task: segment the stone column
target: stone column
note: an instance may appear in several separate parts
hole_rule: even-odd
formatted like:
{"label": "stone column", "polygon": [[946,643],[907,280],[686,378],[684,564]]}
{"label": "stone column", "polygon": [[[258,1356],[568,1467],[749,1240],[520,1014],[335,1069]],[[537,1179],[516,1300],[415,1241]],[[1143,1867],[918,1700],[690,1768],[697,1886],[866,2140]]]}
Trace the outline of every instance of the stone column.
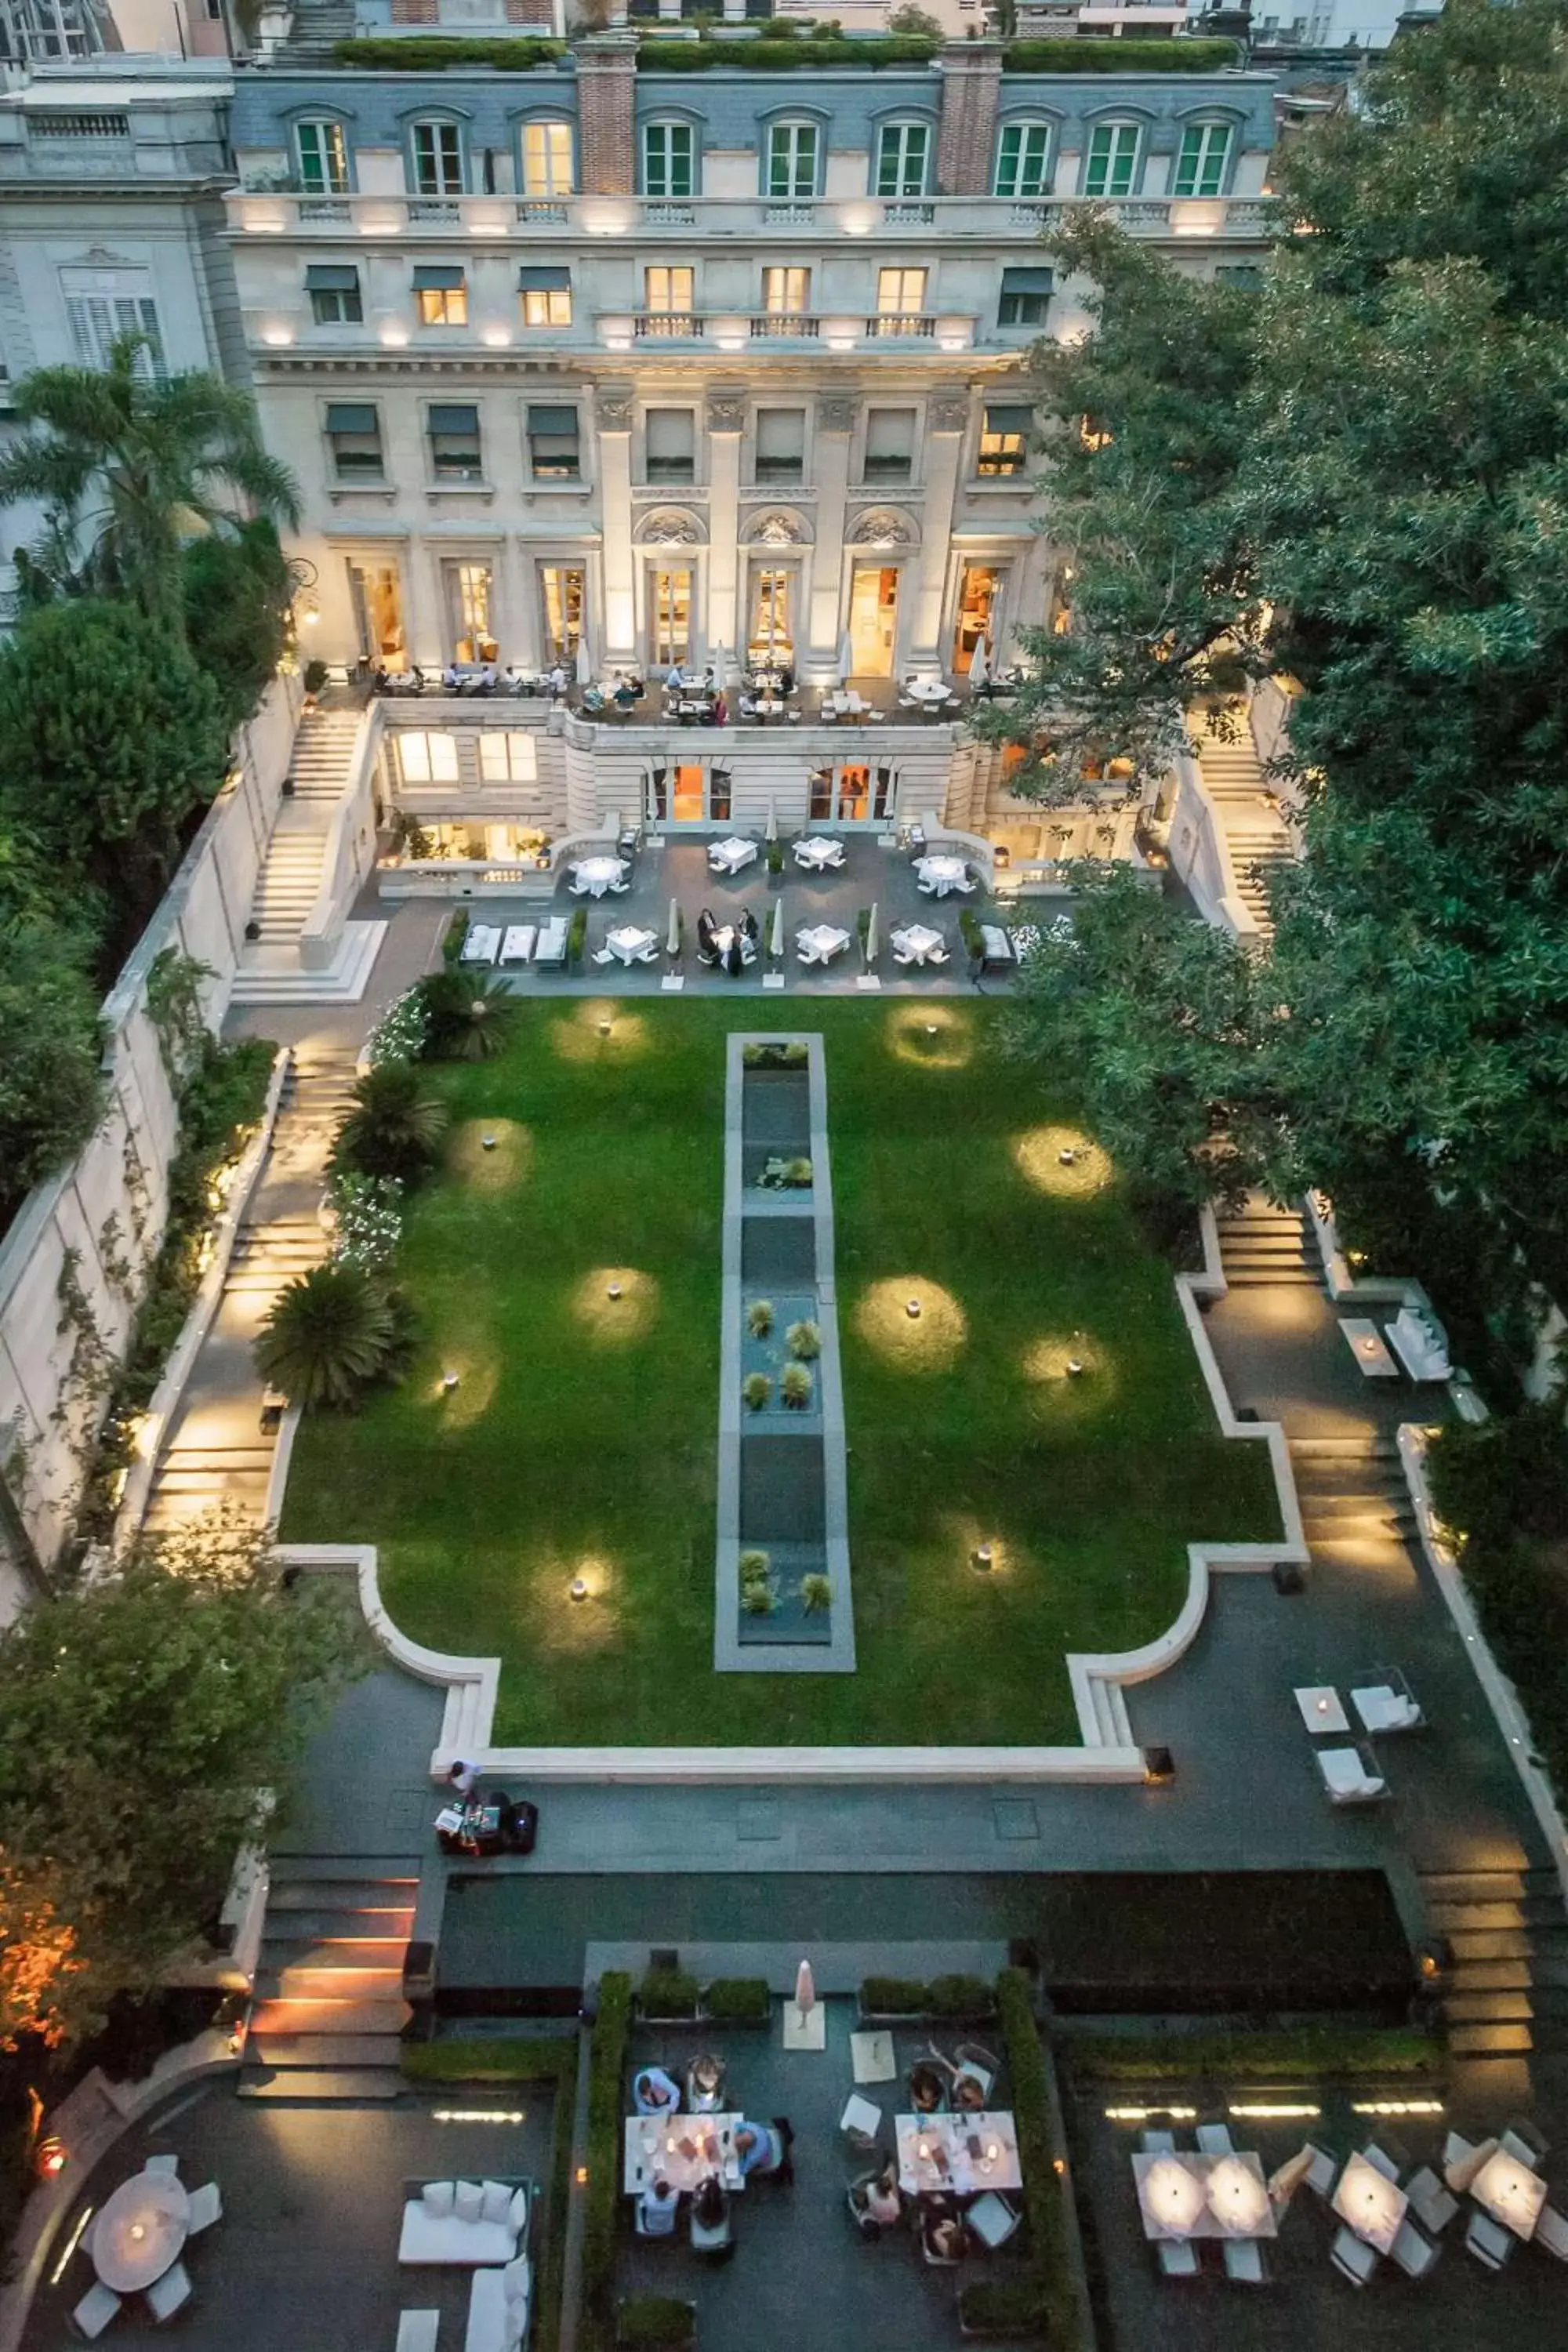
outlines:
{"label": "stone column", "polygon": [[922,537],[912,608],[900,633],[907,638],[906,664],[922,669],[946,669],[942,638],[945,589],[960,460],[969,416],[969,394],[962,389],[934,395],[927,401],[924,467],[925,486],[921,521]]}
{"label": "stone column", "polygon": [[739,500],[741,446],[746,417],[747,395],[743,383],[715,385],[706,401],[706,422],[710,451],[709,506],[710,535],[706,646],[710,657],[716,647],[722,645],[731,656],[738,656]]}
{"label": "stone column", "polygon": [[635,563],[630,458],[634,394],[631,385],[601,385],[595,394],[595,419],[603,540],[603,644],[595,647],[602,668],[630,667],[636,660]]}
{"label": "stone column", "polygon": [[942,196],[987,195],[992,188],[1003,48],[1000,41],[966,39],[944,45],[937,62],[942,89],[937,164],[937,192]]}
{"label": "stone column", "polygon": [[588,195],[632,194],[636,186],[634,121],[637,37],[626,30],[585,36],[573,46],[576,67],[582,193]]}
{"label": "stone column", "polygon": [[816,545],[813,555],[811,605],[805,656],[806,667],[813,679],[826,679],[835,670],[839,635],[845,556],[845,534],[849,454],[858,405],[858,395],[833,394],[817,400],[815,448],[816,489]]}

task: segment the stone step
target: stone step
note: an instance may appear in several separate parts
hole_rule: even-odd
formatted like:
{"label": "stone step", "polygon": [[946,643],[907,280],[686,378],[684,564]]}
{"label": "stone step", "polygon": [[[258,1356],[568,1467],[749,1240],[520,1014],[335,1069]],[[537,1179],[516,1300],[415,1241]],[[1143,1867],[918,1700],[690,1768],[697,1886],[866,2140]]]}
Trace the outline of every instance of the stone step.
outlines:
{"label": "stone step", "polygon": [[280,1956],[282,1965],[258,1967],[255,1981],[256,1997],[310,2001],[318,2000],[373,2003],[400,2000],[403,1972],[401,1952],[396,1966],[331,1965],[313,1955],[293,1961]]}
{"label": "stone step", "polygon": [[1563,1906],[1548,1896],[1521,1895],[1517,1896],[1502,1896],[1488,1901],[1450,1902],[1428,1899],[1428,1908],[1433,1926],[1447,1935],[1456,1929],[1479,1931],[1520,1927],[1562,1927]]}
{"label": "stone step", "polygon": [[385,1956],[376,1949],[376,1958],[395,1955],[398,1966],[412,1930],[415,1913],[412,1903],[360,1906],[351,1901],[336,1904],[320,1900],[282,1906],[269,1899],[264,1933],[264,1943],[290,1939],[321,1948],[324,1946],[369,1951],[370,1948],[388,1947]]}
{"label": "stone step", "polygon": [[[406,1890],[405,1900],[415,1901],[420,1881],[421,1864],[418,1856],[384,1857],[344,1854],[336,1855],[294,1854],[286,1852],[276,1854],[272,1864],[273,1883],[269,1901],[276,1903],[289,1892],[320,1888],[324,1884],[338,1889],[362,1888],[380,1899],[384,1890]],[[333,1894],[333,1901],[343,1899],[340,1894]],[[321,1900],[321,1895],[313,1893],[311,1899]]]}
{"label": "stone step", "polygon": [[398,1880],[384,1885],[372,1881],[342,1879],[305,1883],[290,1879],[274,1882],[268,1895],[268,1916],[296,1912],[319,1922],[335,1919],[387,1923],[384,1927],[373,1927],[371,1932],[397,1933],[395,1923],[406,1919],[411,1926],[416,1889]]}
{"label": "stone step", "polygon": [[1529,1958],[1500,1960],[1467,1960],[1455,1963],[1449,1980],[1455,1993],[1499,1992],[1529,1990],[1533,1980],[1533,1963]]}
{"label": "stone step", "polygon": [[260,1947],[259,1968],[295,1977],[305,1971],[331,1976],[394,1974],[401,1983],[407,1937],[318,1936],[303,1930],[296,1932],[294,1922],[310,1915],[282,1915],[276,1932],[269,1920]]}
{"label": "stone step", "polygon": [[[1487,1902],[1522,1895],[1532,1874],[1526,1871],[1504,1869],[1494,1870],[1422,1873],[1418,1883],[1428,1903]],[[1549,1872],[1544,1874],[1554,1883],[1556,1874]]]}
{"label": "stone step", "polygon": [[1500,1991],[1476,1992],[1453,1990],[1447,1994],[1443,2002],[1444,2017],[1450,2027],[1462,2025],[1533,2023],[1535,2011],[1527,1988]]}
{"label": "stone step", "polygon": [[1449,1946],[1456,1961],[1531,1961],[1534,1953],[1530,1933],[1522,1928],[1500,1928],[1489,1930],[1449,1929],[1448,1934]]}
{"label": "stone step", "polygon": [[1524,2023],[1509,2024],[1465,2024],[1454,2026],[1447,2034],[1448,2050],[1453,2056],[1477,2060],[1490,2058],[1516,2058],[1530,2052],[1535,2045],[1531,2027]]}
{"label": "stone step", "polygon": [[358,2000],[316,1996],[309,1998],[284,1995],[258,1998],[251,2011],[247,2031],[252,2034],[290,2036],[313,2033],[399,2036],[413,2013],[402,1998]]}
{"label": "stone step", "polygon": [[362,2070],[334,2071],[284,2070],[273,2074],[242,2074],[237,2095],[243,2099],[275,2104],[356,2105],[366,2102],[391,2103],[402,2095],[405,2086],[401,2074],[368,2066]]}
{"label": "stone step", "polygon": [[402,2042],[391,2035],[274,2034],[260,2036],[251,2033],[246,2044],[246,2059],[268,2069],[285,2070],[301,2068],[330,2070],[364,2066],[396,2069],[400,2063]]}

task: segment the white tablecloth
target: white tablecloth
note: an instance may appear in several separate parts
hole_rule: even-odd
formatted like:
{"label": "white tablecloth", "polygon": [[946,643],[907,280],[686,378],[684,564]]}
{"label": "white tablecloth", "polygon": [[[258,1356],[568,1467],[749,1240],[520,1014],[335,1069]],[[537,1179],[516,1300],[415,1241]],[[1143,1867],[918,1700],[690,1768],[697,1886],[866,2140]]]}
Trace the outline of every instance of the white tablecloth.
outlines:
{"label": "white tablecloth", "polygon": [[935,705],[944,704],[950,698],[951,689],[943,681],[913,681],[905,688],[909,697],[915,701]]}
{"label": "white tablecloth", "polygon": [[734,873],[757,858],[758,847],[756,842],[738,837],[731,837],[710,845],[709,851],[710,866],[730,873]]}
{"label": "white tablecloth", "polygon": [[917,924],[893,930],[890,936],[894,953],[911,955],[916,962],[923,965],[930,955],[942,947],[942,935],[936,931]]}
{"label": "white tablecloth", "polygon": [[808,868],[820,869],[843,863],[843,843],[830,837],[810,836],[797,841],[793,847],[797,864]]}
{"label": "white tablecloth", "polygon": [[143,2173],[124,2183],[109,2197],[91,2229],[91,2258],[100,2280],[119,2294],[142,2291],[162,2276],[178,2257],[188,2232],[189,2200],[185,2189],[175,2177]]}
{"label": "white tablecloth", "polygon": [[968,881],[967,863],[961,857],[941,855],[932,855],[916,861],[916,872],[921,881],[932,887],[939,897],[945,897],[951,891],[963,889]]}
{"label": "white tablecloth", "polygon": [[741,945],[743,963],[749,964],[754,961],[757,954],[757,942],[733,924],[716,927],[712,936],[714,948],[721,959],[727,958],[731,946],[738,937]]}
{"label": "white tablecloth", "polygon": [[1274,2237],[1279,2230],[1259,2158],[1250,2150],[1215,2155],[1184,2151],[1138,2152],[1131,2159],[1145,2237],[1154,2240],[1200,2238]]}
{"label": "white tablecloth", "polygon": [[614,956],[628,966],[650,949],[658,950],[658,935],[651,930],[636,928],[624,928],[609,930],[605,936],[605,946]]}
{"label": "white tablecloth", "polygon": [[1500,2147],[1488,2160],[1472,2180],[1469,2193],[1497,2222],[1526,2242],[1534,2235],[1540,2214],[1547,2200],[1548,2185],[1543,2177]]}
{"label": "white tablecloth", "polygon": [[617,857],[604,856],[595,856],[575,862],[572,870],[579,885],[596,898],[602,896],[624,877],[626,867],[624,861]]}
{"label": "white tablecloth", "polygon": [[900,2185],[910,2195],[972,2195],[989,2189],[1015,2189],[1022,2186],[1015,2122],[1010,2111],[984,2111],[928,2116],[900,2115],[895,2119]]}
{"label": "white tablecloth", "polygon": [[796,945],[803,963],[828,962],[833,956],[847,948],[850,937],[845,931],[824,925],[802,930],[796,935]]}
{"label": "white tablecloth", "polygon": [[743,2188],[745,2179],[732,2148],[733,2134],[744,2119],[738,2113],[648,2118],[626,2117],[624,2128],[624,2191],[639,2196],[656,2176],[667,2179],[678,2193],[690,2193],[706,2176],[721,2169],[726,2188]]}

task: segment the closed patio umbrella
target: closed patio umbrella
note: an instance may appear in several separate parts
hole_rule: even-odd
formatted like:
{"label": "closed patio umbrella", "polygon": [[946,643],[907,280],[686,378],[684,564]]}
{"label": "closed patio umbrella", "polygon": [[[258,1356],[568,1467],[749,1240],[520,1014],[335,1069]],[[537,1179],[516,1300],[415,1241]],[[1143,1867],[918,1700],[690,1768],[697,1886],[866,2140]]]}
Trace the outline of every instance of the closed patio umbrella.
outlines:
{"label": "closed patio umbrella", "polygon": [[667,952],[672,959],[679,956],[681,945],[681,925],[679,903],[677,898],[671,898],[666,944]]}
{"label": "closed patio umbrella", "polygon": [[795,1989],[795,2007],[803,2016],[810,2011],[816,2005],[816,1998],[812,1969],[808,1960],[803,1959],[798,1968]]}
{"label": "closed patio umbrella", "polygon": [[879,905],[874,901],[870,910],[865,937],[864,950],[866,967],[868,971],[874,968],[879,946]]}
{"label": "closed patio umbrella", "polygon": [[771,844],[778,839],[778,832],[775,800],[770,795],[765,833],[765,840]]}
{"label": "closed patio umbrella", "polygon": [[984,633],[977,641],[973,652],[969,666],[968,677],[972,688],[977,691],[990,681],[989,658],[986,639]]}
{"label": "closed patio umbrella", "polygon": [[837,668],[838,680],[841,685],[847,684],[852,673],[853,664],[853,646],[849,632],[846,631],[841,639],[838,651]]}
{"label": "closed patio umbrella", "polygon": [[774,905],[768,942],[770,954],[776,960],[783,960],[785,950],[785,932],[784,898],[782,891]]}
{"label": "closed patio umbrella", "polygon": [[579,637],[574,664],[576,682],[580,685],[586,686],[594,683],[595,665],[588,642],[584,634]]}

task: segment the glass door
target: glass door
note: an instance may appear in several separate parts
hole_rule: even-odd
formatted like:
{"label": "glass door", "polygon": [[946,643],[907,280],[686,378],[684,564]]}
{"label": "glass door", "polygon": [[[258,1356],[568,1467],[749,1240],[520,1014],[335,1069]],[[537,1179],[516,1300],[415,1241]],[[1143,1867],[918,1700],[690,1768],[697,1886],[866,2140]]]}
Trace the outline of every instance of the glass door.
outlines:
{"label": "glass door", "polygon": [[689,570],[654,570],[649,576],[648,617],[649,659],[656,667],[666,669],[674,665],[684,666],[690,658],[691,592],[692,575]]}
{"label": "glass door", "polygon": [[398,575],[395,567],[351,562],[348,565],[350,586],[363,657],[390,669],[398,670],[407,667]]}
{"label": "glass door", "polygon": [[699,762],[677,762],[672,770],[673,788],[670,814],[676,823],[701,823],[707,814],[705,801],[705,770]]}
{"label": "glass door", "polygon": [[897,568],[857,564],[852,572],[849,620],[853,675],[888,677],[893,671],[900,573]]}
{"label": "glass door", "polygon": [[770,667],[777,664],[792,665],[794,655],[791,612],[793,574],[789,568],[766,568],[752,571],[748,651],[752,661]]}
{"label": "glass door", "polygon": [[492,629],[492,572],[489,563],[452,562],[444,566],[449,622],[454,660],[462,665],[494,663],[500,648]]}
{"label": "glass door", "polygon": [[540,579],[542,609],[544,659],[549,664],[569,665],[574,661],[582,635],[584,605],[584,574],[580,567],[541,565]]}
{"label": "glass door", "polygon": [[965,564],[962,571],[955,620],[951,667],[956,677],[965,678],[977,644],[986,638],[993,663],[997,651],[993,632],[993,619],[998,601],[1000,573],[991,566]]}

